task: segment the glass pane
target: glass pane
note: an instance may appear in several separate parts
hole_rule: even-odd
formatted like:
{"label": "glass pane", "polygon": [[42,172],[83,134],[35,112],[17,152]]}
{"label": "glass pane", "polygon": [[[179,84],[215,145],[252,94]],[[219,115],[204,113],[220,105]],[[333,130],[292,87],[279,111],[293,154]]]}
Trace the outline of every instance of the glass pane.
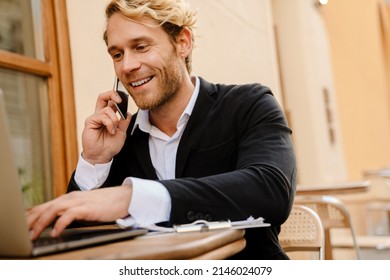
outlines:
{"label": "glass pane", "polygon": [[8,120],[8,124],[11,134],[13,147],[17,164],[18,171],[26,207],[30,207],[52,198],[52,177],[50,147],[50,130],[47,87],[47,81],[43,78],[36,76],[8,70],[0,68],[0,89],[4,92]]}
{"label": "glass pane", "polygon": [[42,20],[40,8],[40,0],[0,0],[0,49],[36,58],[44,61],[42,26]]}

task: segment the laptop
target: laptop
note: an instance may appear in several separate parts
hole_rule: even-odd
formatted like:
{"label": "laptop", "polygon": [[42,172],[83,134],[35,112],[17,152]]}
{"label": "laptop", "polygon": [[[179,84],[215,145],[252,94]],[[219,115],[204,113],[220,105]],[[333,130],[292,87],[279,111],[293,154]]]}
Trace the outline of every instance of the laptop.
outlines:
{"label": "laptop", "polygon": [[142,228],[133,228],[124,230],[117,228],[103,228],[97,229],[93,227],[85,228],[78,228],[66,229],[60,238],[52,238],[45,232],[38,240],[31,241],[29,237],[29,230],[27,224],[25,210],[23,203],[23,199],[11,142],[11,137],[7,127],[7,123],[4,98],[3,93],[0,88],[0,257],[28,257],[60,252],[73,249],[132,238],[147,233],[147,230]]}

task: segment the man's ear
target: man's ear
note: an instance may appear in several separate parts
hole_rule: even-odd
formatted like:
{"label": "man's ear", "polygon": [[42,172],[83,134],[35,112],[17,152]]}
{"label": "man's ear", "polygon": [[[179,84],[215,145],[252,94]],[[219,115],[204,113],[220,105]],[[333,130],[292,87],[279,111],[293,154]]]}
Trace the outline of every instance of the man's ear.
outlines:
{"label": "man's ear", "polygon": [[187,58],[191,53],[193,47],[192,34],[188,28],[184,28],[179,35],[178,35],[176,40],[177,44],[177,48],[178,52],[183,58]]}

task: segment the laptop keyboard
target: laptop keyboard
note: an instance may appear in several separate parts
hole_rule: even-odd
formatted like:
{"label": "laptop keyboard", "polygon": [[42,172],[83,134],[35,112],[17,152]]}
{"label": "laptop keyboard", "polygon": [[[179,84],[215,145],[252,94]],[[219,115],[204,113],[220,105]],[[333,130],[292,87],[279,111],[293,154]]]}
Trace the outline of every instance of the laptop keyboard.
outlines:
{"label": "laptop keyboard", "polygon": [[33,246],[35,247],[39,247],[53,245],[58,244],[63,242],[65,241],[61,238],[60,238],[42,237],[33,241]]}

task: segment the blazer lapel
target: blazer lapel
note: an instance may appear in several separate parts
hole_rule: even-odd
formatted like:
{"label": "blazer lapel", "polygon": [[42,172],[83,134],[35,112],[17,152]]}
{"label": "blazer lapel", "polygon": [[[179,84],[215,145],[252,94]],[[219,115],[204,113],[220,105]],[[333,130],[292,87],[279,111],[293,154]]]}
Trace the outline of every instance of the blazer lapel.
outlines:
{"label": "blazer lapel", "polygon": [[196,142],[199,137],[204,137],[204,134],[207,129],[205,126],[204,117],[211,106],[214,103],[213,94],[216,93],[215,85],[207,82],[200,77],[200,85],[199,94],[192,113],[187,124],[180,141],[177,153],[176,160],[176,168],[175,172],[176,178],[181,178],[187,159],[192,147],[193,143]]}

